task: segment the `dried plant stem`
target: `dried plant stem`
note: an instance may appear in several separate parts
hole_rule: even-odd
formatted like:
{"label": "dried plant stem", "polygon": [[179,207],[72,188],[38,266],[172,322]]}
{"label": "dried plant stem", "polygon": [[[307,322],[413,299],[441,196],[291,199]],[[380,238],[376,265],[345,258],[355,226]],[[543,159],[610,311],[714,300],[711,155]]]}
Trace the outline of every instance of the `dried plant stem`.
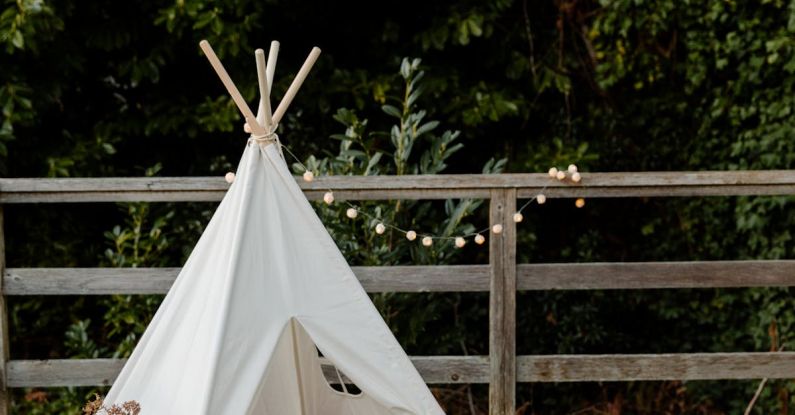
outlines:
{"label": "dried plant stem", "polygon": [[749,415],[751,412],[756,402],[764,388],[765,385],[769,378],[765,378],[760,381],[760,382],[755,394],[754,395],[752,399],[749,403],[744,413],[744,415]]}
{"label": "dried plant stem", "polygon": [[[753,397],[749,403],[743,415],[750,415],[751,412],[755,404],[762,392],[769,378],[763,378],[760,382],[758,387]],[[783,350],[784,346],[782,345],[778,350],[779,352]]]}

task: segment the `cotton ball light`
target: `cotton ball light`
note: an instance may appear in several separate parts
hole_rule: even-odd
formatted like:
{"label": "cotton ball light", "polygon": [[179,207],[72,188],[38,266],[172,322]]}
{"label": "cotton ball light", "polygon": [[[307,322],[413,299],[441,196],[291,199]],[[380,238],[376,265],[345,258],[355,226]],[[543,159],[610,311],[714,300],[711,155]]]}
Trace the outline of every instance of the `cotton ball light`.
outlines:
{"label": "cotton ball light", "polygon": [[329,205],[333,203],[334,201],[334,196],[332,192],[326,192],[323,197],[323,201],[327,204]]}
{"label": "cotton ball light", "polygon": [[544,204],[546,201],[546,196],[543,194],[538,194],[536,197],[536,201],[540,206],[540,204]]}
{"label": "cotton ball light", "polygon": [[234,172],[228,172],[227,174],[226,172],[225,178],[224,176],[226,182],[231,184],[232,183],[234,182],[236,176]]}
{"label": "cotton ball light", "polygon": [[558,169],[555,167],[551,167],[548,172],[549,176],[553,178],[555,178],[556,177],[558,173]]}
{"label": "cotton ball light", "polygon": [[357,217],[358,215],[358,211],[354,208],[349,208],[348,210],[347,208],[346,214],[348,218],[353,219]]}
{"label": "cotton ball light", "polygon": [[523,216],[520,212],[516,212],[513,216],[513,220],[517,223],[522,222],[523,218]]}
{"label": "cotton ball light", "polygon": [[556,178],[559,180],[564,180],[566,177],[566,173],[563,171],[558,171],[556,175]]}
{"label": "cotton ball light", "polygon": [[252,131],[250,125],[248,123],[244,123],[244,127],[243,125],[244,131],[246,133],[251,133]]}
{"label": "cotton ball light", "polygon": [[384,233],[386,229],[385,225],[382,223],[378,223],[375,228],[376,233],[379,234],[379,235]]}
{"label": "cotton ball light", "polygon": [[458,248],[462,248],[465,246],[466,242],[466,240],[462,237],[456,237],[455,240],[455,246]]}
{"label": "cotton ball light", "polygon": [[577,183],[581,181],[581,174],[578,172],[574,172],[571,177],[573,182]]}
{"label": "cotton ball light", "polygon": [[575,205],[577,208],[581,208],[585,206],[585,199],[583,198],[579,198],[575,200]]}
{"label": "cotton ball light", "polygon": [[575,174],[574,173],[578,172],[578,169],[576,165],[574,164],[570,164],[567,169],[569,173]]}
{"label": "cotton ball light", "polygon": [[422,239],[422,243],[425,247],[429,247],[433,244],[433,240],[431,237],[427,236]]}
{"label": "cotton ball light", "polygon": [[501,224],[496,224],[492,226],[492,232],[496,234],[501,234],[503,230],[503,225]]}
{"label": "cotton ball light", "polygon": [[406,231],[406,237],[409,241],[413,241],[416,239],[417,235],[415,231],[411,230],[410,229],[407,233]]}
{"label": "cotton ball light", "polygon": [[485,242],[485,238],[483,235],[479,234],[475,236],[474,240],[476,244],[481,245]]}
{"label": "cotton ball light", "polygon": [[308,170],[303,173],[303,177],[304,181],[309,182],[313,181],[314,177],[314,175],[312,171]]}

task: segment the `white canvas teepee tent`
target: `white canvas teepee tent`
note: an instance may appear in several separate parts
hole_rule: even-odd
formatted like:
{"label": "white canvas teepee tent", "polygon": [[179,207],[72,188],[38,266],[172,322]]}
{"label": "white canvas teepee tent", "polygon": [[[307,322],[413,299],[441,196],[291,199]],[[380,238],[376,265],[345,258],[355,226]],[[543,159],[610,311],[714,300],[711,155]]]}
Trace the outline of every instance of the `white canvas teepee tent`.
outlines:
{"label": "white canvas teepee tent", "polygon": [[[444,413],[380,316],[291,175],[274,141],[255,135],[245,149],[233,183],[171,289],[106,398],[107,403],[138,400],[144,414],[224,415],[257,414],[290,415],[321,415],[440,414]],[[318,351],[362,390],[356,395],[332,389],[324,376]],[[279,122],[276,117],[265,123],[267,128]],[[264,129],[259,123],[251,129]]]}

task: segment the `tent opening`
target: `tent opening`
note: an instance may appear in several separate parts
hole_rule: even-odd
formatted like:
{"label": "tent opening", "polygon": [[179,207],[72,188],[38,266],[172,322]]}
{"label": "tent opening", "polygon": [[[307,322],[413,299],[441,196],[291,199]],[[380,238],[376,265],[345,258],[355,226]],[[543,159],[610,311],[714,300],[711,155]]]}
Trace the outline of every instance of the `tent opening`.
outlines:
{"label": "tent opening", "polygon": [[322,370],[328,386],[335,391],[341,394],[352,397],[360,396],[362,394],[362,390],[341,371],[332,364],[329,360],[324,358],[322,352],[318,349],[317,351]]}

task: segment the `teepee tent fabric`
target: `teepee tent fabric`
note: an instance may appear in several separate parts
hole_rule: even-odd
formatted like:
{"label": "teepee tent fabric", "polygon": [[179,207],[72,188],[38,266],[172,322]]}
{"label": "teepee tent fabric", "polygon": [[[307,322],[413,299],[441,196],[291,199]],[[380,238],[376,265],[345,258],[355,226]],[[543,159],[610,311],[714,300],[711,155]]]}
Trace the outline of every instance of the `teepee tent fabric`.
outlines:
{"label": "teepee tent fabric", "polygon": [[[444,414],[440,407],[364,291],[290,173],[275,144],[259,144],[251,139],[243,154],[235,180],[140,341],[107,396],[108,404],[134,400],[140,403],[144,414],[229,414],[317,415]],[[317,350],[361,389],[361,394],[353,395],[335,391],[325,380]]]}

